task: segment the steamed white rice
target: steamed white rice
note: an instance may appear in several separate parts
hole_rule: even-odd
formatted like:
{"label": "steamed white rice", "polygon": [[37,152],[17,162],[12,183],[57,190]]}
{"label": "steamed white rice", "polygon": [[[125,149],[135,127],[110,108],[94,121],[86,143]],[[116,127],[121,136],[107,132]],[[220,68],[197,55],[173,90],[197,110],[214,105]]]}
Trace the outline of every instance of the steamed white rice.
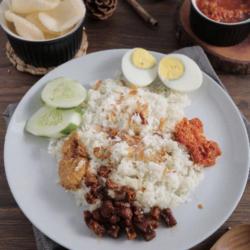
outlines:
{"label": "steamed white rice", "polygon": [[[96,147],[109,147],[112,153],[109,160],[114,168],[110,177],[113,181],[121,185],[126,185],[135,189],[137,203],[147,211],[153,206],[158,206],[161,208],[173,208],[187,200],[191,192],[201,180],[203,175],[200,166],[195,165],[190,159],[189,155],[182,145],[172,139],[172,133],[177,122],[181,120],[184,116],[184,109],[190,102],[187,95],[170,91],[166,93],[157,87],[143,88],[138,89],[137,95],[129,95],[131,89],[124,86],[118,81],[108,79],[102,82],[98,90],[89,89],[88,104],[84,114],[82,124],[78,131],[82,141],[86,147],[91,158],[90,163],[90,171],[96,173],[101,164],[105,164],[107,160],[103,161],[95,157],[92,150]],[[141,161],[129,158],[129,145],[119,137],[110,139],[105,132],[99,132],[95,129],[99,126],[114,128],[121,130],[127,130],[128,134],[134,136],[134,131],[127,126],[129,118],[135,109],[138,103],[148,105],[148,124],[142,126],[140,116],[135,115],[132,118],[133,123],[140,128],[144,149],[144,154],[149,156],[156,153],[162,149],[167,150],[168,154],[165,160],[159,163],[152,161]],[[99,206],[100,200],[95,205],[90,206],[85,200],[84,195],[88,190],[83,183],[81,189],[74,192],[78,203],[86,205],[91,210]],[[52,140],[48,151],[55,156],[59,162],[61,158],[61,147],[64,140],[56,141]],[[161,137],[155,133],[159,127],[162,117],[167,121]],[[118,102],[122,95],[123,97],[122,102]],[[112,113],[112,119],[109,117]]]}

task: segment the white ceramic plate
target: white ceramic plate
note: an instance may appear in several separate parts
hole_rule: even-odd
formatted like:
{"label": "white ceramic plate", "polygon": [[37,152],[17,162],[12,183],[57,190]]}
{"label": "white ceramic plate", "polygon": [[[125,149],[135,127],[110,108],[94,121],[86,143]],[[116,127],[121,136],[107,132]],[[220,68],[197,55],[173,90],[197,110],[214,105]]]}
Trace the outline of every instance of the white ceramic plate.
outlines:
{"label": "white ceramic plate", "polygon": [[[204,83],[199,90],[191,94],[192,105],[185,111],[188,117],[199,117],[204,122],[206,135],[219,143],[223,153],[215,167],[205,169],[205,177],[192,196],[192,201],[179,207],[173,211],[178,222],[177,226],[171,229],[159,228],[155,239],[149,242],[139,241],[129,241],[124,239],[114,240],[109,238],[97,239],[84,224],[81,210],[76,206],[72,197],[56,184],[57,180],[57,168],[55,162],[47,152],[48,140],[32,136],[24,132],[25,122],[37,108],[41,105],[39,96],[43,87],[48,80],[61,76],[67,76],[80,81],[86,86],[97,79],[103,79],[113,77],[120,68],[121,58],[126,50],[110,50],[95,53],[69,62],[57,68],[38,81],[28,92],[19,104],[10,122],[6,136],[4,158],[7,177],[11,190],[18,204],[24,213],[33,224],[50,238],[69,249],[114,250],[125,250],[129,249],[146,250],[186,249],[193,246],[206,238],[222,225],[235,208],[241,197],[247,180],[249,161],[249,150],[247,134],[243,122],[237,109],[230,98],[215,81],[204,74]],[[198,202],[204,205],[203,209],[197,209]],[[156,53],[156,57],[160,58],[162,54]]]}

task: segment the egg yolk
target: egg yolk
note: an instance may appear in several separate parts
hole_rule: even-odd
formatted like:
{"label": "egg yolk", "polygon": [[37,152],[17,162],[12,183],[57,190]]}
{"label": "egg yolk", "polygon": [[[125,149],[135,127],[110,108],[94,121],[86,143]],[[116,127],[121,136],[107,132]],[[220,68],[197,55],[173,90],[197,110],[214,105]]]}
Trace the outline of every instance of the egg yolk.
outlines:
{"label": "egg yolk", "polygon": [[131,59],[134,66],[140,69],[147,69],[151,68],[156,65],[156,61],[155,57],[146,50],[141,48],[136,48],[132,53]]}
{"label": "egg yolk", "polygon": [[172,57],[167,57],[162,59],[159,65],[159,73],[162,78],[169,80],[176,80],[180,78],[184,74],[185,68],[183,63],[180,59]]}

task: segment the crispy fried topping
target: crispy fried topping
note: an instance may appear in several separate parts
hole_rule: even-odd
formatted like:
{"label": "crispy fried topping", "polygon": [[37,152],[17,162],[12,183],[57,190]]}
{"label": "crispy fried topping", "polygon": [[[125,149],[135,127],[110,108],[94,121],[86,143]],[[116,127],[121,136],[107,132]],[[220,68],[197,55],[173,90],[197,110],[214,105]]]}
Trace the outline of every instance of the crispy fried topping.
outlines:
{"label": "crispy fried topping", "polygon": [[161,117],[160,120],[160,122],[158,130],[161,132],[163,132],[165,128],[166,124],[166,118]]}
{"label": "crispy fried topping", "polygon": [[122,132],[118,135],[120,136],[122,140],[126,141],[129,146],[138,145],[141,141],[142,138],[139,135],[131,136],[128,134],[124,132]]}
{"label": "crispy fried topping", "polygon": [[167,159],[168,153],[166,149],[162,148],[161,149],[148,156],[146,156],[144,161],[146,162],[150,162],[151,161],[156,163],[160,163],[165,161]]}
{"label": "crispy fried topping", "polygon": [[99,126],[101,125],[96,125],[96,128],[95,128],[97,132],[103,132],[107,133],[110,138],[113,139],[116,137],[119,131],[118,129],[109,127]]}
{"label": "crispy fried topping", "polygon": [[138,113],[142,121],[142,125],[144,125],[148,124],[147,120],[149,111],[148,108],[148,104],[142,104],[138,102],[137,104],[136,111],[134,112]]}
{"label": "crispy fried topping", "polygon": [[114,111],[111,111],[111,112],[107,114],[107,120],[114,123],[118,120],[117,119],[116,115]]}
{"label": "crispy fried topping", "polygon": [[137,95],[138,91],[137,89],[130,89],[129,94],[129,95],[133,96]]}
{"label": "crispy fried topping", "polygon": [[106,147],[95,147],[93,150],[93,152],[96,158],[98,158],[102,160],[104,160],[108,159],[111,155],[111,154],[110,150]]}
{"label": "crispy fried topping", "polygon": [[163,148],[159,149],[161,150],[156,151],[151,154],[147,155],[144,152],[144,146],[141,144],[138,145],[134,147],[130,147],[129,149],[129,152],[128,157],[133,159],[137,161],[142,161],[146,163],[149,162],[161,163],[165,161],[166,161],[168,154],[167,150]]}
{"label": "crispy fried topping", "polygon": [[100,87],[102,83],[102,81],[101,80],[97,80],[94,85],[93,88],[94,90],[98,90]]}
{"label": "crispy fried topping", "polygon": [[124,94],[120,94],[118,99],[116,101],[117,104],[121,104],[123,102],[125,98]]}
{"label": "crispy fried topping", "polygon": [[133,130],[136,135],[139,135],[141,131],[141,129],[140,124],[139,124],[133,120],[133,117],[139,114],[135,113],[133,113],[130,117],[128,121],[128,128]]}
{"label": "crispy fried topping", "polygon": [[143,161],[144,157],[145,159],[144,151],[144,147],[142,143],[137,144],[136,146],[136,144],[129,147],[128,152],[128,158],[133,159],[139,161]]}
{"label": "crispy fried topping", "polygon": [[147,119],[148,117],[148,104],[142,104],[139,102],[137,102],[135,110],[130,116],[129,120],[128,121],[128,128],[129,128],[133,130],[135,134],[140,134],[141,130],[141,125],[147,125],[148,123]]}
{"label": "crispy fried topping", "polygon": [[111,139],[114,139],[117,135],[119,131],[118,129],[112,128],[106,128],[105,131],[109,136]]}

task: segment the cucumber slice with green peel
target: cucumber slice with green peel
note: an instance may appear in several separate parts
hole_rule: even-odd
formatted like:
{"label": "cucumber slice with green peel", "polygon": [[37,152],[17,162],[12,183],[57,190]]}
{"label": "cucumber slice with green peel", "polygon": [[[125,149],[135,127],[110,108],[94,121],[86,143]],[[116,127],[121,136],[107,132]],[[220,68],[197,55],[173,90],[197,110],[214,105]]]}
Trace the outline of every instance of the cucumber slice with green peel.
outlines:
{"label": "cucumber slice with green peel", "polygon": [[43,136],[53,138],[57,138],[68,134],[74,130],[80,125],[82,116],[79,111],[74,109],[64,110],[52,108],[53,107],[44,106],[38,110],[27,122],[26,127],[26,131],[34,135],[39,136]]}
{"label": "cucumber slice with green peel", "polygon": [[49,106],[56,108],[66,108],[64,109],[76,107],[82,103],[86,98],[87,96],[87,92],[85,88],[77,81],[65,77],[62,77],[49,81],[42,91],[41,97],[44,102]]}

